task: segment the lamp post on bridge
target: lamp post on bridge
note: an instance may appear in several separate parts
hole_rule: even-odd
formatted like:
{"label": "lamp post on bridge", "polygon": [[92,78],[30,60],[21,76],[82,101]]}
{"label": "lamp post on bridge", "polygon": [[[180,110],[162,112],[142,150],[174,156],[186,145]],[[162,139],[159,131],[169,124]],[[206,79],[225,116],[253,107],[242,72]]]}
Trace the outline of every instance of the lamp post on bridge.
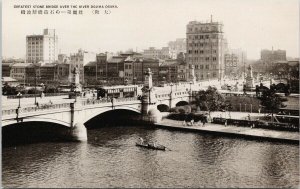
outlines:
{"label": "lamp post on bridge", "polygon": [[19,92],[17,95],[17,96],[19,99],[18,110],[21,106],[20,105],[20,100],[22,96],[23,95]]}
{"label": "lamp post on bridge", "polygon": [[[37,76],[36,71],[37,65],[34,64],[34,71],[35,75],[34,73],[35,83],[35,88],[34,93],[35,101],[34,103],[36,106],[37,102],[36,97],[36,93],[37,87],[36,89],[37,85]],[[41,78],[39,77],[38,77],[39,79]]]}
{"label": "lamp post on bridge", "polygon": [[191,81],[189,82],[190,86],[190,94],[192,92],[191,87],[191,86],[193,82]]}
{"label": "lamp post on bridge", "polygon": [[171,89],[171,94],[172,92],[173,83],[170,83]]}

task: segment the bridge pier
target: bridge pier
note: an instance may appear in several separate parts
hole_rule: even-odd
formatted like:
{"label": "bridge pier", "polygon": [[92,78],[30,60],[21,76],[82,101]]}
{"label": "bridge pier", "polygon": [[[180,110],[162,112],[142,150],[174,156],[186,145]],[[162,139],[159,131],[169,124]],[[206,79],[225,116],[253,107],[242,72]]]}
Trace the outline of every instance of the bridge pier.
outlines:
{"label": "bridge pier", "polygon": [[79,122],[78,122],[76,123],[75,123],[73,127],[70,128],[70,132],[69,135],[70,139],[75,141],[79,141],[84,142],[82,141],[87,141],[87,130],[83,123]]}
{"label": "bridge pier", "polygon": [[71,140],[85,142],[83,141],[87,141],[87,130],[83,123],[82,122],[83,118],[82,116],[83,114],[82,109],[81,102],[70,103],[71,113],[71,117],[70,128],[69,137]]}

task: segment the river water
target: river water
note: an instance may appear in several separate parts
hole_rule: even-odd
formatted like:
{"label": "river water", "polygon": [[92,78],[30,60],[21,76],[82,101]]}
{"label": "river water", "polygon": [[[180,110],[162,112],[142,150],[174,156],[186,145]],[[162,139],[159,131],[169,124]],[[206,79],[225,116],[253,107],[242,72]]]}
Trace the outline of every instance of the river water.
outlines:
{"label": "river water", "polygon": [[[182,132],[151,128],[144,126],[133,126],[125,127],[117,126],[115,127],[105,127],[88,130],[88,142],[84,143],[68,142],[38,142],[7,147],[2,148],[2,186],[7,187],[126,187],[214,187],[266,187],[270,188],[279,187],[299,187],[299,146],[288,144],[231,138],[195,133]],[[135,142],[139,137],[158,142],[166,146],[172,150],[164,151],[150,150],[135,146]]]}

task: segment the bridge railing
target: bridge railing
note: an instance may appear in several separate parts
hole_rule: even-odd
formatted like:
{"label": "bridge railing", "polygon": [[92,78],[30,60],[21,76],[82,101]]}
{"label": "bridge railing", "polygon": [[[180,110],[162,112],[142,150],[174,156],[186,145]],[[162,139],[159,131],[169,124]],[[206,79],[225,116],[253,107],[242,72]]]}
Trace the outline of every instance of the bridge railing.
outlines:
{"label": "bridge railing", "polygon": [[[88,105],[99,104],[106,103],[110,103],[113,101],[109,98],[103,98],[101,99],[97,99],[99,100],[93,99],[87,99],[86,101],[82,101],[82,104],[83,106]],[[127,98],[115,98],[115,102],[119,102],[134,101],[138,100],[138,97],[129,97]]]}
{"label": "bridge railing", "polygon": [[87,99],[86,101],[82,101],[82,104],[83,106],[88,105],[98,104],[105,103],[110,103],[111,101],[111,99],[107,98],[103,98],[101,99]]}
{"label": "bridge railing", "polygon": [[26,107],[17,109],[3,110],[2,111],[2,116],[5,115],[12,115],[17,113],[17,110],[20,113],[27,113],[32,112],[43,111],[53,109],[59,109],[66,108],[70,108],[70,103],[64,103],[60,104],[43,104],[39,106],[30,107]]}
{"label": "bridge railing", "polygon": [[[67,93],[44,93],[45,97],[61,96],[65,96],[69,94]],[[22,95],[22,98],[34,98],[35,96],[39,98],[41,97],[41,94],[39,93],[35,94],[26,94]],[[7,99],[18,99],[19,97],[20,96],[14,95],[7,95]]]}
{"label": "bridge railing", "polygon": [[[174,95],[173,96],[177,97],[178,96],[185,96],[190,95],[190,91],[179,91],[171,93]],[[171,96],[171,95],[170,91],[169,93],[164,93],[156,94],[156,98],[159,98],[157,99],[162,98],[170,98]]]}
{"label": "bridge railing", "polygon": [[2,110],[2,116],[7,115],[11,115],[16,114],[16,109],[10,109],[8,110]]}
{"label": "bridge railing", "polygon": [[116,102],[123,102],[130,101],[134,101],[138,100],[138,97],[129,97],[127,98],[118,98],[117,97]]}

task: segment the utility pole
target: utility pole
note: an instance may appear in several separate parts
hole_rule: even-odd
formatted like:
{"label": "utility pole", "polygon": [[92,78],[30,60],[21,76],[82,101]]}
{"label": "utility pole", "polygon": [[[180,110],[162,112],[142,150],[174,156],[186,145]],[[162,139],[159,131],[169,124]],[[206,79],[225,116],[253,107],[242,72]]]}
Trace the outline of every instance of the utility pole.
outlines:
{"label": "utility pole", "polygon": [[243,73],[244,77],[244,81],[245,83],[246,72],[245,74],[246,67],[245,69],[245,64],[243,52],[242,53],[242,59],[244,66],[244,75]]}

